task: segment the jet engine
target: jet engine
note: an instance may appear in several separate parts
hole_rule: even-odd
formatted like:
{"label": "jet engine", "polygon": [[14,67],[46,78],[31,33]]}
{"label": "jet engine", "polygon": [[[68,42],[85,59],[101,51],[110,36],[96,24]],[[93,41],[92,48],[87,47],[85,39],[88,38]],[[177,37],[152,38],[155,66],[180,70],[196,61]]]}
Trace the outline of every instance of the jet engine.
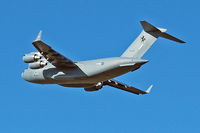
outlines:
{"label": "jet engine", "polygon": [[47,65],[47,61],[43,60],[40,60],[40,61],[32,63],[29,63],[29,68],[33,69],[37,69],[42,68]]}
{"label": "jet engine", "polygon": [[103,83],[102,82],[98,82],[95,86],[84,88],[85,91],[97,91],[103,87]]}
{"label": "jet engine", "polygon": [[25,54],[23,57],[23,61],[26,63],[30,63],[38,61],[40,58],[41,60],[42,55],[38,52],[31,52],[33,53]]}

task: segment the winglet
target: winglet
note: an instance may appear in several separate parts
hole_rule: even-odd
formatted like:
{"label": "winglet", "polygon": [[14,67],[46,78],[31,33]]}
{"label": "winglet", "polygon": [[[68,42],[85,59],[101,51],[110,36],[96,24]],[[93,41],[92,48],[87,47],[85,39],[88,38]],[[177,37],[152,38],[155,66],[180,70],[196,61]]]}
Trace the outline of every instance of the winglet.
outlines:
{"label": "winglet", "polygon": [[35,41],[40,41],[41,40],[42,30],[39,31],[41,32],[39,32],[37,37]]}
{"label": "winglet", "polygon": [[146,94],[150,93],[151,90],[153,86],[152,84],[146,91]]}

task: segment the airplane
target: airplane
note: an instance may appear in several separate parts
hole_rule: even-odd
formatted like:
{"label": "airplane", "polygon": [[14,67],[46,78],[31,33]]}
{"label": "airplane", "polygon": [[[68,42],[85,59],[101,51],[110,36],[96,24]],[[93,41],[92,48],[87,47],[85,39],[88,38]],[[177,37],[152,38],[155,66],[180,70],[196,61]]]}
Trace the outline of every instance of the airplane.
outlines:
{"label": "airplane", "polygon": [[32,42],[33,46],[39,51],[37,52],[32,52],[23,56],[23,61],[28,64],[28,68],[23,71],[21,76],[25,80],[33,83],[44,84],[57,84],[61,86],[68,87],[77,87],[84,88],[85,91],[97,91],[106,85],[129,92],[139,95],[140,94],[148,94],[152,88],[153,84],[145,91],[139,89],[135,87],[125,84],[113,79],[114,78],[124,74],[130,72],[134,71],[138,69],[143,65],[149,61],[142,59],[142,57],[157,39],[160,37],[164,38],[181,43],[185,43],[185,42],[166,33],[167,29],[159,28],[154,26],[146,21],[140,21],[143,28],[142,32],[139,35],[135,40],[125,51],[120,57],[105,58],[101,59],[82,61],[73,61],[67,58],[61,54],[52,49],[49,45],[45,44],[41,39],[42,30],[40,31],[35,41]]}

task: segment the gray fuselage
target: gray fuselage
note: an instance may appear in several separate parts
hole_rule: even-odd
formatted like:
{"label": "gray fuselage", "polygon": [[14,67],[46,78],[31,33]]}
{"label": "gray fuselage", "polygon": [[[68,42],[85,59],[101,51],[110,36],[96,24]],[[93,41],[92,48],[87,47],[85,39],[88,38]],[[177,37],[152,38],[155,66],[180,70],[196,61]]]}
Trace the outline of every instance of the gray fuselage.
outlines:
{"label": "gray fuselage", "polygon": [[114,57],[112,58],[106,58],[94,60],[85,61],[73,62],[75,63],[77,67],[75,68],[68,68],[66,69],[58,68],[49,63],[44,67],[39,69],[31,69],[29,68],[24,70],[23,74],[22,72],[22,77],[26,80],[30,82],[42,84],[59,84],[64,86],[75,87],[84,87],[91,86],[98,83],[121,75],[126,73],[130,71],[133,71],[137,69],[142,65],[147,62],[149,62],[147,60],[143,60],[131,58],[123,57]]}

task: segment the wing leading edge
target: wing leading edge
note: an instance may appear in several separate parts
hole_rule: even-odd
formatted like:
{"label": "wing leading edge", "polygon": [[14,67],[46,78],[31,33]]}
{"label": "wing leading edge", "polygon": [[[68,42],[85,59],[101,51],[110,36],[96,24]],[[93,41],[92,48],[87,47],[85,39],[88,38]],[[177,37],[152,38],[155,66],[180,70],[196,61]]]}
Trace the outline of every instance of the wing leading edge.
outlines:
{"label": "wing leading edge", "polygon": [[146,91],[143,91],[132,86],[129,86],[125,84],[115,80],[111,79],[110,80],[104,81],[103,85],[104,83],[104,85],[108,85],[119,89],[133,93],[138,95],[141,94],[146,94],[150,93],[151,90],[153,86],[152,84]]}
{"label": "wing leading edge", "polygon": [[41,35],[42,31],[40,31],[35,41],[32,43],[37,50],[52,64],[57,67],[62,68],[67,68],[65,67],[72,68],[77,66],[69,59],[59,53],[54,50],[49,46],[42,41],[41,40]]}

